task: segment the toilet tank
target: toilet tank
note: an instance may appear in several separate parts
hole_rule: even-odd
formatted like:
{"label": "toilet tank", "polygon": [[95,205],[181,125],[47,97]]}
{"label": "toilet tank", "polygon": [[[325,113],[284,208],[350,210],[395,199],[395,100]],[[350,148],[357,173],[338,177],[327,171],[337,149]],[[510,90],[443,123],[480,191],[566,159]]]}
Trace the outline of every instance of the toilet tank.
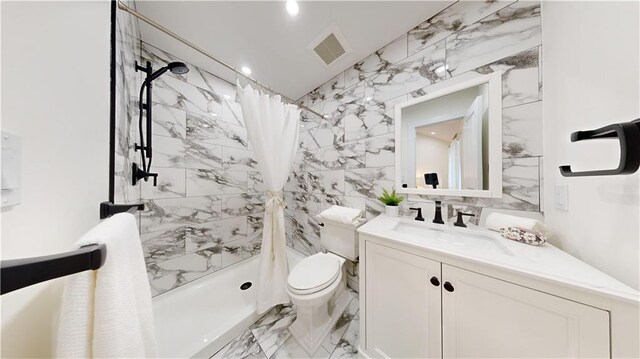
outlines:
{"label": "toilet tank", "polygon": [[357,228],[366,222],[365,218],[354,224],[346,224],[339,222],[324,219],[320,232],[321,232],[321,243],[324,249],[330,252],[350,260],[355,261],[359,255],[359,244]]}

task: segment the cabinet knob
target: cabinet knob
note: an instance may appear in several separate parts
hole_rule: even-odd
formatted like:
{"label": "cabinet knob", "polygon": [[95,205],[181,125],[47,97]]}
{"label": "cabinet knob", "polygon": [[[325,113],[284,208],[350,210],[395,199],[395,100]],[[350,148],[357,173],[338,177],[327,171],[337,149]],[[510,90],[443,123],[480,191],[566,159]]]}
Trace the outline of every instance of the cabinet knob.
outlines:
{"label": "cabinet knob", "polygon": [[445,290],[449,292],[453,292],[454,290],[454,289],[453,285],[449,282],[447,282],[449,281],[445,282],[443,286]]}
{"label": "cabinet knob", "polygon": [[433,276],[430,280],[431,284],[435,286],[439,286],[440,284],[440,283],[437,277]]}

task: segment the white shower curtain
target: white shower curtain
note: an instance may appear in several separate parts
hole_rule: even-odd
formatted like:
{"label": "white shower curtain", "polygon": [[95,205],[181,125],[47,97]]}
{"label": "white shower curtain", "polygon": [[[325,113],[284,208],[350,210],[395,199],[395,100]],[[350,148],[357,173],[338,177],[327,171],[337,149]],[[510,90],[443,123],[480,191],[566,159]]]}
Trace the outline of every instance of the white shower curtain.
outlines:
{"label": "white shower curtain", "polygon": [[298,145],[300,110],[294,105],[282,103],[280,96],[272,96],[262,93],[248,85],[244,89],[238,82],[237,89],[249,142],[252,146],[267,191],[266,197],[257,302],[258,313],[263,313],[275,305],[290,302],[286,291],[288,272],[284,218],[284,207],[283,189],[291,170]]}
{"label": "white shower curtain", "polygon": [[448,189],[462,189],[462,172],[461,155],[460,142],[458,138],[454,138],[449,146],[448,155]]}

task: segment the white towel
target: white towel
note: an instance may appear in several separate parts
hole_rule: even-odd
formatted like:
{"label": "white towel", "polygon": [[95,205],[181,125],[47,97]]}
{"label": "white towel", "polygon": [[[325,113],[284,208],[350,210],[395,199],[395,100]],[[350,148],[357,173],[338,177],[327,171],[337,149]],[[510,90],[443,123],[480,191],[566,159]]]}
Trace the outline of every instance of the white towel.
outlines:
{"label": "white towel", "polygon": [[548,227],[543,223],[535,219],[516,216],[494,212],[487,216],[485,224],[487,228],[496,231],[500,231],[501,228],[506,228],[513,227],[525,229],[542,233],[546,235],[550,234]]}
{"label": "white towel", "polygon": [[86,271],[72,275],[67,280],[64,291],[57,342],[56,355],[60,358],[142,358],[157,357],[157,351],[153,321],[151,296],[141,244],[134,215],[127,213],[115,215],[99,224],[84,235],[78,242],[78,246],[90,244],[106,244],[107,256],[105,264],[98,271]]}
{"label": "white towel", "polygon": [[319,214],[319,217],[323,219],[351,225],[356,224],[362,217],[362,210],[346,207],[334,205]]}

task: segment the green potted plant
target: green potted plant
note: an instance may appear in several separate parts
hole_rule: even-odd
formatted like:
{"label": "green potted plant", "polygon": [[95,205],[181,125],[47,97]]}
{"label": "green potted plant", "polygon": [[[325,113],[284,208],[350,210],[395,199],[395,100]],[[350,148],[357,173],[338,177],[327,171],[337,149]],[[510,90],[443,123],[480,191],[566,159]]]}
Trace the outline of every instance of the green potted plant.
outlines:
{"label": "green potted plant", "polygon": [[392,217],[397,217],[399,210],[398,204],[404,200],[404,197],[398,196],[394,187],[390,193],[384,188],[383,190],[382,196],[378,197],[378,200],[385,204],[385,215]]}

